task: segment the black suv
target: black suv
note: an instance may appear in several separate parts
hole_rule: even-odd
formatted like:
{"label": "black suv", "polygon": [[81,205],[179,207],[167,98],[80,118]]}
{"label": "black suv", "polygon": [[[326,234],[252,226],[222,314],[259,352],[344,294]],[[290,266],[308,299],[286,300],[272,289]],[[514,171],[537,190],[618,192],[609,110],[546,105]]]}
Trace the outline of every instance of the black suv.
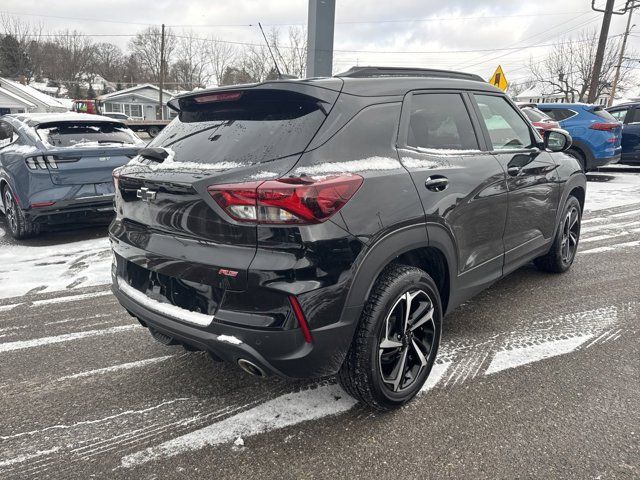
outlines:
{"label": "black suv", "polygon": [[442,317],[468,298],[531,260],[543,270],[562,273],[571,266],[577,249],[586,182],[578,161],[560,152],[572,144],[567,132],[549,129],[542,139],[505,94],[473,75],[446,71],[359,67],[332,78],[269,82],[199,91],[176,97],[168,104],[180,114],[128,165],[115,171],[117,215],[109,230],[114,252],[113,291],[123,306],[159,341],[209,352],[213,358],[231,361],[253,375],[275,374],[287,377],[319,377],[336,374],[348,393],[374,407],[386,410],[406,403],[420,390],[432,368],[440,340]]}

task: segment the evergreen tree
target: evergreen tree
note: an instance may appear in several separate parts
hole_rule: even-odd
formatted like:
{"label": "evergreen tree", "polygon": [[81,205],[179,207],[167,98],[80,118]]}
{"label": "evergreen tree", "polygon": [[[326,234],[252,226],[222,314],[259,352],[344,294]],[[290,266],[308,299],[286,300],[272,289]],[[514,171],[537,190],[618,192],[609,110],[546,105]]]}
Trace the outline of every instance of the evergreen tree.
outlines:
{"label": "evergreen tree", "polygon": [[90,82],[89,85],[87,92],[87,96],[89,99],[93,99],[96,97],[96,93],[94,89],[93,90],[93,86]]}

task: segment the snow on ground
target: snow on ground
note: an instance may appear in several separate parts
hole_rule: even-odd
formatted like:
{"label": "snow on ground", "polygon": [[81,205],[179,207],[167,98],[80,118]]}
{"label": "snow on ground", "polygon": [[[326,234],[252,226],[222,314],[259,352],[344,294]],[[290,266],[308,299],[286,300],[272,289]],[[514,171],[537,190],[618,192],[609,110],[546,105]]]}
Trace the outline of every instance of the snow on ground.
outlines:
{"label": "snow on ground", "polygon": [[0,251],[0,298],[18,297],[28,293],[44,293],[76,288],[108,284],[110,280],[111,254],[108,238],[100,238],[55,246],[3,245]]}
{"label": "snow on ground", "polygon": [[610,173],[604,174],[590,175],[591,179],[604,178],[612,178],[608,181],[589,181],[587,185],[587,190],[585,210],[586,212],[612,208],[631,204],[640,203],[640,172],[638,173]]}

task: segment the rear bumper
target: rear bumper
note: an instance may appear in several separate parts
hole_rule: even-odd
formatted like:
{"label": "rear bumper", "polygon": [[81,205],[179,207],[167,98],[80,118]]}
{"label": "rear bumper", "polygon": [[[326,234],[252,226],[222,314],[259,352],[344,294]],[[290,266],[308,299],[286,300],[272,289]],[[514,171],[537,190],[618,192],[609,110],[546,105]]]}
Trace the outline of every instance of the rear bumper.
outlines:
{"label": "rear bumper", "polygon": [[[150,309],[125,294],[118,286],[118,280],[114,278],[112,290],[122,306],[145,326],[171,338],[176,342],[198,350],[206,351],[223,360],[236,364],[241,359],[246,359],[257,365],[268,375],[275,375],[287,378],[317,378],[337,373],[349,348],[353,330],[353,323],[346,318],[339,322],[312,331],[312,343],[306,343],[299,328],[288,330],[263,330],[239,327],[214,321],[206,327],[179,321]],[[352,317],[358,313],[353,309]]]}
{"label": "rear bumper", "polygon": [[618,154],[610,157],[594,158],[588,159],[587,170],[589,170],[611,164],[617,164],[620,160],[621,156],[622,155]]}
{"label": "rear bumper", "polygon": [[24,211],[26,217],[27,217],[35,223],[46,225],[58,225],[83,223],[88,224],[96,223],[103,224],[107,223],[114,217],[113,202],[113,196],[109,195],[105,195],[98,198],[94,198],[67,200],[57,202],[53,205],[45,207],[33,208]]}

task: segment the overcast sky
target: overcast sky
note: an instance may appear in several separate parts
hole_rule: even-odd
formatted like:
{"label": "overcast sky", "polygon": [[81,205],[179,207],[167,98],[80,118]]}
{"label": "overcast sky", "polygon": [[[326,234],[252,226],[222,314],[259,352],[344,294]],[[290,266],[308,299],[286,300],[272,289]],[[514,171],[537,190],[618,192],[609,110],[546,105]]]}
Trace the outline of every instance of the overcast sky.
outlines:
{"label": "overcast sky", "polygon": [[[356,64],[451,68],[478,73],[487,79],[498,64],[502,65],[508,80],[516,82],[526,78],[529,59],[541,60],[549,47],[529,48],[533,45],[546,45],[565,37],[577,34],[582,29],[600,29],[602,14],[591,11],[591,0],[513,0],[509,2],[465,0],[337,0],[334,65],[338,72]],[[248,24],[279,25],[285,30],[289,24],[306,25],[308,0],[129,0],[89,1],[59,0],[52,2],[29,0],[2,0],[0,12],[20,14],[24,20],[42,23],[47,30],[74,29],[87,33],[127,35],[144,28],[145,24],[159,24],[176,25],[176,29],[188,28],[231,41],[258,43],[262,40],[258,29]],[[609,35],[622,34],[627,18],[615,15]],[[96,38],[98,42],[108,40],[126,48],[128,36]],[[637,37],[629,37],[629,47],[640,51],[640,31]],[[488,50],[471,52],[467,50]]]}

